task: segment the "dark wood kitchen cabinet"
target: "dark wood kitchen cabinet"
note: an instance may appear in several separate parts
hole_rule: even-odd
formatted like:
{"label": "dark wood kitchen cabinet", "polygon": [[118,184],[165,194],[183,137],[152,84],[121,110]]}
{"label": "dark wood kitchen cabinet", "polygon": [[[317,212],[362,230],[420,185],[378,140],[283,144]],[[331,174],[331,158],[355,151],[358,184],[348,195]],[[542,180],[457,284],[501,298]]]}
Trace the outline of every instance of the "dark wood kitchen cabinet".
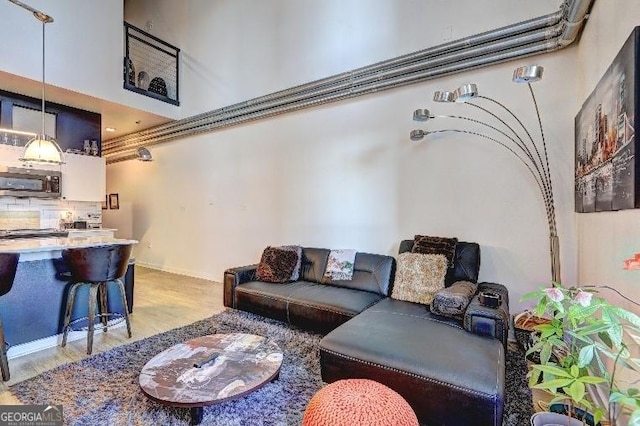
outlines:
{"label": "dark wood kitchen cabinet", "polygon": [[[100,114],[46,101],[45,112],[56,115],[56,133],[55,137],[63,152],[69,149],[82,150],[84,146],[84,140],[97,140],[98,153],[101,157],[101,118]],[[13,105],[41,111],[41,100],[10,92],[0,90],[0,128],[13,129]]]}

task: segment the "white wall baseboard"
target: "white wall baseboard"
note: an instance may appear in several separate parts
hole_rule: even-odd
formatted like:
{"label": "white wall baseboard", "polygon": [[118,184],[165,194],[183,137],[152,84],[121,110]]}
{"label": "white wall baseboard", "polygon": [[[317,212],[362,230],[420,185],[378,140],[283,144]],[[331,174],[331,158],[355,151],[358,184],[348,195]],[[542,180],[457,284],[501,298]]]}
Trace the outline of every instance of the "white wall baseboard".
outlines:
{"label": "white wall baseboard", "polygon": [[[50,348],[56,347],[61,345],[63,334],[58,334],[56,335],[47,337],[10,347],[7,352],[8,359],[12,359],[27,355]],[[87,335],[87,331],[69,331],[67,338],[67,342],[75,341],[77,340],[86,339]],[[115,329],[123,327],[127,324],[123,321],[120,321],[116,324],[110,325],[110,329]],[[96,330],[98,330],[99,326],[96,326]]]}
{"label": "white wall baseboard", "polygon": [[178,268],[174,268],[143,262],[136,260],[136,265],[141,266],[147,268],[175,274],[180,275],[212,281],[219,283],[221,283],[221,277],[215,277],[209,274],[199,274],[192,271]]}

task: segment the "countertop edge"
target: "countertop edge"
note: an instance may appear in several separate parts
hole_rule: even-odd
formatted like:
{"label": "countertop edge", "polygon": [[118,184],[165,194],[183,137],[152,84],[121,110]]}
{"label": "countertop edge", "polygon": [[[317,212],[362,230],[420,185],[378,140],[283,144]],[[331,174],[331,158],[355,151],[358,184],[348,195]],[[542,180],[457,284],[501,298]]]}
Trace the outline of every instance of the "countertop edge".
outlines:
{"label": "countertop edge", "polygon": [[124,245],[137,244],[138,240],[124,239],[102,236],[95,237],[83,237],[61,238],[35,238],[0,241],[0,252],[11,253],[33,253],[40,252],[61,251],[66,249],[94,247],[110,245]]}

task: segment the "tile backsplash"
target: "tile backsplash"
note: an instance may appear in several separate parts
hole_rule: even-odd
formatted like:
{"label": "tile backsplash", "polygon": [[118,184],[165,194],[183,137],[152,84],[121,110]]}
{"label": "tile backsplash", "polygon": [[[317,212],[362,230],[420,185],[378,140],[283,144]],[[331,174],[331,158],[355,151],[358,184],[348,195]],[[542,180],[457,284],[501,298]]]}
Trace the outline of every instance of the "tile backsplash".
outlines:
{"label": "tile backsplash", "polygon": [[0,197],[0,230],[11,229],[40,228],[40,229],[49,228],[60,229],[62,221],[71,221],[80,220],[87,221],[88,227],[99,227],[101,223],[101,204],[94,202],[80,202],[60,200],[29,198]]}
{"label": "tile backsplash", "polygon": [[36,211],[0,211],[0,230],[27,229],[36,228],[40,228],[40,212]]}

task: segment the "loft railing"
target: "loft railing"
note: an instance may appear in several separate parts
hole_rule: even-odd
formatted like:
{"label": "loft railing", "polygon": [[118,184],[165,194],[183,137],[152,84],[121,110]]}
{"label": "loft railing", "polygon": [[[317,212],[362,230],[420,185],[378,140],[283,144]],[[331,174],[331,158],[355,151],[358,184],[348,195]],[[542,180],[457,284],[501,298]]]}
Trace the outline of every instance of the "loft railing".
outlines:
{"label": "loft railing", "polygon": [[124,58],[123,87],[134,92],[179,106],[179,55],[180,49],[124,21],[125,41],[125,54]]}

